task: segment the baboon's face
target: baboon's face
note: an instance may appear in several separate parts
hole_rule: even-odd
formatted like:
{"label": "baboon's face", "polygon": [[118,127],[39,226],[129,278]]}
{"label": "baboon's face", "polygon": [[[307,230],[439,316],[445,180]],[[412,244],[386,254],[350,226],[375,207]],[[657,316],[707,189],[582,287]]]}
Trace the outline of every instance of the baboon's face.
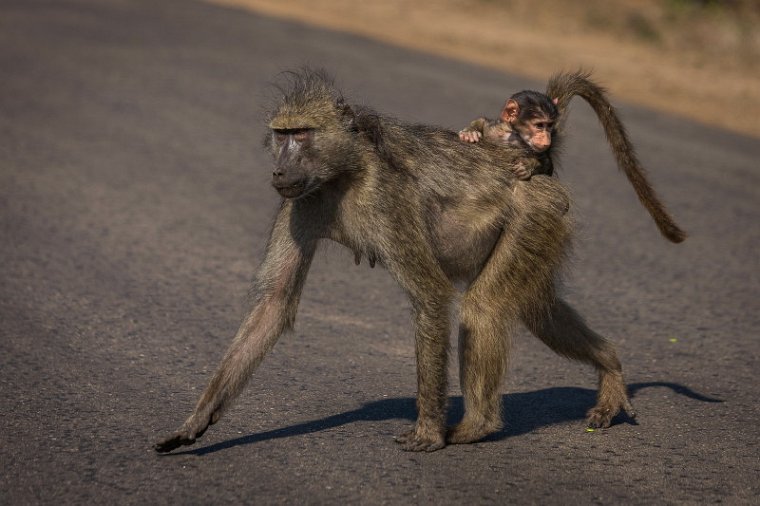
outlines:
{"label": "baboon's face", "polygon": [[349,117],[344,117],[332,104],[327,108],[312,107],[304,106],[307,111],[316,110],[322,114],[321,118],[302,113],[276,116],[270,123],[270,130],[265,139],[265,146],[269,148],[274,160],[274,167],[272,175],[272,185],[283,198],[297,199],[313,192],[347,172],[354,172],[361,169],[361,161],[355,145],[356,141],[355,136],[346,128],[351,121]]}
{"label": "baboon's face", "polygon": [[551,147],[552,137],[554,126],[554,122],[551,117],[545,114],[541,114],[537,116],[524,121],[516,123],[514,126],[517,131],[523,140],[534,152],[541,153],[547,150]]}
{"label": "baboon's face", "polygon": [[319,182],[315,176],[314,157],[312,150],[316,130],[312,128],[292,128],[282,129],[278,128],[271,131],[270,146],[273,152],[274,160],[274,168],[272,176],[272,185],[283,198],[298,198],[308,193],[317,187]]}
{"label": "baboon's face", "polygon": [[347,172],[354,172],[362,168],[361,154],[357,151],[355,129],[353,125],[354,115],[352,110],[326,80],[325,76],[309,74],[304,82],[293,82],[290,90],[285,93],[280,103],[269,117],[268,130],[264,143],[273,156],[274,166],[272,176],[272,185],[283,198],[296,199],[314,192]]}

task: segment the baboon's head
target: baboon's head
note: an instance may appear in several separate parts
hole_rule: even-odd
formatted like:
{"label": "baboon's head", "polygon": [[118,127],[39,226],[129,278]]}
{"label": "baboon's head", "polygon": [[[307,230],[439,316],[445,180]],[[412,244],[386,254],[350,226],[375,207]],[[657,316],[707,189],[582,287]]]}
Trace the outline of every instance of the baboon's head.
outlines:
{"label": "baboon's head", "polygon": [[359,169],[359,156],[356,145],[352,110],[344,104],[341,94],[336,90],[330,77],[324,71],[305,70],[283,73],[284,83],[276,87],[281,94],[281,100],[269,117],[269,129],[264,144],[272,153],[274,160],[272,184],[282,197],[295,199],[311,193],[342,174]]}

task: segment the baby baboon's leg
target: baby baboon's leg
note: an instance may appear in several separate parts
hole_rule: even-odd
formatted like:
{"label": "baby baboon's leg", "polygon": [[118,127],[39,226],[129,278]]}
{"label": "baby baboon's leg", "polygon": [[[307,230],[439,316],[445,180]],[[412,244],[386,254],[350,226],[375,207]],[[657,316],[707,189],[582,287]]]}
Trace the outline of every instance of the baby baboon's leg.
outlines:
{"label": "baby baboon's leg", "polygon": [[609,341],[588,327],[581,316],[562,299],[558,298],[548,307],[542,318],[537,315],[524,320],[529,329],[555,352],[563,356],[596,366],[599,376],[599,388],[596,405],[587,414],[589,427],[598,428],[609,427],[613,418],[623,409],[631,417],[636,415],[627,395],[627,390],[623,379],[622,368],[614,347]]}

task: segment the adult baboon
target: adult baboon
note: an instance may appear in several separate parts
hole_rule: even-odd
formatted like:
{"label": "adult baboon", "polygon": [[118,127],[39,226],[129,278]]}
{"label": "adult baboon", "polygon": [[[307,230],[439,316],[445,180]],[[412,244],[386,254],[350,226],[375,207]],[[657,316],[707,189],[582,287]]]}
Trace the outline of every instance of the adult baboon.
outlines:
{"label": "adult baboon", "polygon": [[[589,413],[589,425],[605,428],[622,408],[632,413],[616,352],[610,343],[587,327],[580,317],[554,293],[557,275],[570,243],[569,197],[558,182],[542,175],[523,182],[501,168],[515,163],[536,164],[535,155],[517,148],[461,143],[453,132],[422,125],[408,125],[365,109],[347,106],[324,73],[307,70],[291,74],[278,107],[271,113],[266,143],[275,160],[272,183],[283,198],[255,284],[253,304],[220,365],[187,421],[172,435],[155,446],[162,453],[192,442],[219,418],[279,336],[292,327],[303,285],[319,239],[333,240],[384,265],[410,296],[414,315],[418,389],[418,418],[413,429],[397,439],[406,450],[433,451],[447,444],[476,441],[501,427],[500,387],[508,359],[512,328],[519,321],[559,354],[595,365],[600,375],[598,403]],[[446,433],[445,420],[450,306],[455,296],[455,282],[465,286],[459,305],[460,378],[466,409],[463,420]]]}

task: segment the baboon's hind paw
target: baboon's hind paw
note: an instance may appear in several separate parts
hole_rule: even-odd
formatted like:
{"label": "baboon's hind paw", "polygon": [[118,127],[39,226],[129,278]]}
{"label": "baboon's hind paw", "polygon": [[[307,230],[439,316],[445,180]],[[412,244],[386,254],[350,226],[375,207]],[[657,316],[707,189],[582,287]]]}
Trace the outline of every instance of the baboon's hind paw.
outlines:
{"label": "baboon's hind paw", "polygon": [[597,429],[610,427],[613,419],[622,411],[626,413],[632,419],[636,417],[636,413],[630,402],[626,399],[618,405],[598,405],[591,409],[587,414],[587,427]]}
{"label": "baboon's hind paw", "polygon": [[446,439],[448,443],[455,444],[464,444],[476,442],[501,429],[501,424],[487,424],[473,425],[463,421],[449,429]]}

